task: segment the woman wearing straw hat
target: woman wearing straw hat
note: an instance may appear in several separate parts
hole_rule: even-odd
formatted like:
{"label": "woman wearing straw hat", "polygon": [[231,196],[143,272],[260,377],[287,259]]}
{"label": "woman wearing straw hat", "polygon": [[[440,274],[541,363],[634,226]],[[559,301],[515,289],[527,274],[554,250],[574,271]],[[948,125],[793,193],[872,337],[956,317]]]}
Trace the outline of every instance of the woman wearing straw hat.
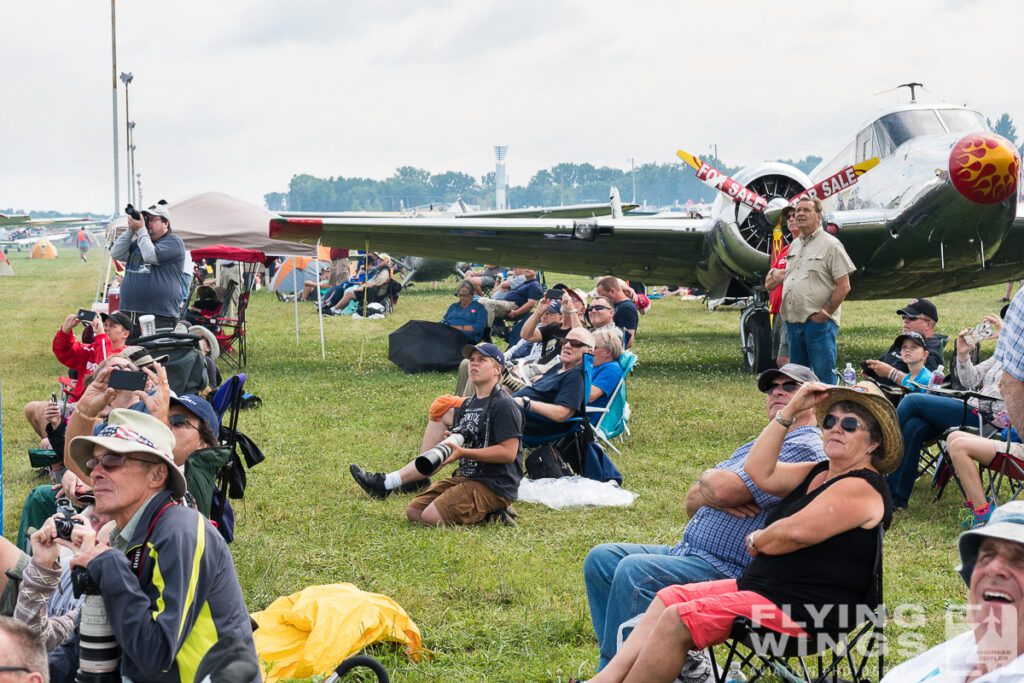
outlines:
{"label": "woman wearing straw hat", "polygon": [[[874,384],[862,383],[850,388],[807,382],[764,429],[747,457],[745,471],[759,488],[782,499],[762,528],[745,539],[753,561],[739,578],[668,587],[660,592],[615,657],[592,681],[672,681],[680,672],[687,652],[727,641],[736,617],[743,617],[787,637],[808,638],[807,653],[818,651],[819,636],[833,637],[856,626],[866,615],[860,604],[875,608],[874,579],[879,527],[888,528],[893,510],[883,476],[897,466],[902,455],[902,440],[893,406]],[[821,426],[827,461],[816,463],[778,463],[779,452],[792,417],[813,406]]]}

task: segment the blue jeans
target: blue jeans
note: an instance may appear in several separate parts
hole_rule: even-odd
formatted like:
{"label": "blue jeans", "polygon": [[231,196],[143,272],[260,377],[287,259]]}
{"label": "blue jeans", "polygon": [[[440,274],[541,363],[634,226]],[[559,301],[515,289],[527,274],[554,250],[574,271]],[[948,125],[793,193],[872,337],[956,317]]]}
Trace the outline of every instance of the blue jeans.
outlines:
{"label": "blue jeans", "polygon": [[822,382],[836,385],[836,379],[834,371],[836,364],[836,341],[838,327],[833,320],[829,319],[822,323],[817,323],[809,320],[802,323],[786,322],[790,362],[809,367]]}
{"label": "blue jeans", "polygon": [[684,556],[669,555],[671,546],[615,543],[598,545],[589,552],[584,562],[583,571],[593,626],[599,643],[599,670],[604,668],[616,652],[616,638],[620,624],[646,611],[658,590],[671,585],[691,583],[729,578],[703,559],[692,555]]}
{"label": "blue jeans", "polygon": [[[903,459],[897,469],[887,477],[893,501],[895,507],[906,507],[917,477],[921,448],[924,442],[935,439],[948,429],[961,426],[965,415],[963,402],[947,397],[916,393],[905,395],[897,409],[897,413],[904,443]],[[976,412],[969,407],[967,412],[968,424],[976,422]]]}

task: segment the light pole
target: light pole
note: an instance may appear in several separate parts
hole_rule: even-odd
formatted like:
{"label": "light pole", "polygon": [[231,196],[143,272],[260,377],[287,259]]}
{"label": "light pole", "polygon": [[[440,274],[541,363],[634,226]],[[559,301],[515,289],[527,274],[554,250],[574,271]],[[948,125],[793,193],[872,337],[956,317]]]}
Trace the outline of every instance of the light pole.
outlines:
{"label": "light pole", "polygon": [[115,0],[111,0],[111,28],[112,50],[112,98],[113,120],[113,160],[114,194],[114,207],[113,216],[117,216],[120,212],[119,185],[118,136],[118,117],[116,97],[117,91],[116,44],[116,15]]}
{"label": "light pole", "polygon": [[132,194],[132,178],[133,170],[130,162],[132,143],[132,132],[135,124],[130,120],[129,97],[129,85],[133,80],[133,74],[129,72],[122,72],[119,79],[125,84],[126,116],[126,160],[127,182],[127,191],[130,199]]}

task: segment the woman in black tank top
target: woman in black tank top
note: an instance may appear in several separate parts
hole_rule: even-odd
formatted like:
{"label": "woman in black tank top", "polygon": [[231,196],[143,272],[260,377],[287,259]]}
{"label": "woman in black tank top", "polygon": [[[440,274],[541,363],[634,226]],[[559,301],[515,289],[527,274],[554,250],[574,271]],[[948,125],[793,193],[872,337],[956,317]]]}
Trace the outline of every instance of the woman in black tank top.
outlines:
{"label": "woman in black tank top", "polygon": [[[748,551],[755,558],[737,581],[720,580],[696,589],[670,587],[660,592],[618,653],[592,681],[672,681],[679,673],[688,651],[727,641],[733,619],[746,616],[756,622],[767,604],[796,622],[795,634],[834,636],[859,624],[865,613],[859,606],[875,607],[874,576],[881,529],[889,527],[893,507],[882,475],[895,470],[902,456],[902,441],[894,408],[874,384],[864,383],[848,388],[807,382],[764,429],[748,455],[744,470],[761,490],[783,499],[766,521],[766,528],[751,533],[746,540]],[[827,462],[816,463],[778,463],[778,458],[787,430],[802,413],[813,409],[821,425]]]}

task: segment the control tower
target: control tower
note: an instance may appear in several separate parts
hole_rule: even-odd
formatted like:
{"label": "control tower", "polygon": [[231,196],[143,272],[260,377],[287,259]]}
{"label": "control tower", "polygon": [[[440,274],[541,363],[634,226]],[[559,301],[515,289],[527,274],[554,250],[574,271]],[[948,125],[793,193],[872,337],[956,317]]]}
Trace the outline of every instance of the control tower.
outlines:
{"label": "control tower", "polygon": [[505,158],[507,150],[507,146],[495,146],[496,166],[495,178],[496,200],[495,208],[499,210],[508,209],[506,195],[507,185],[505,163]]}

